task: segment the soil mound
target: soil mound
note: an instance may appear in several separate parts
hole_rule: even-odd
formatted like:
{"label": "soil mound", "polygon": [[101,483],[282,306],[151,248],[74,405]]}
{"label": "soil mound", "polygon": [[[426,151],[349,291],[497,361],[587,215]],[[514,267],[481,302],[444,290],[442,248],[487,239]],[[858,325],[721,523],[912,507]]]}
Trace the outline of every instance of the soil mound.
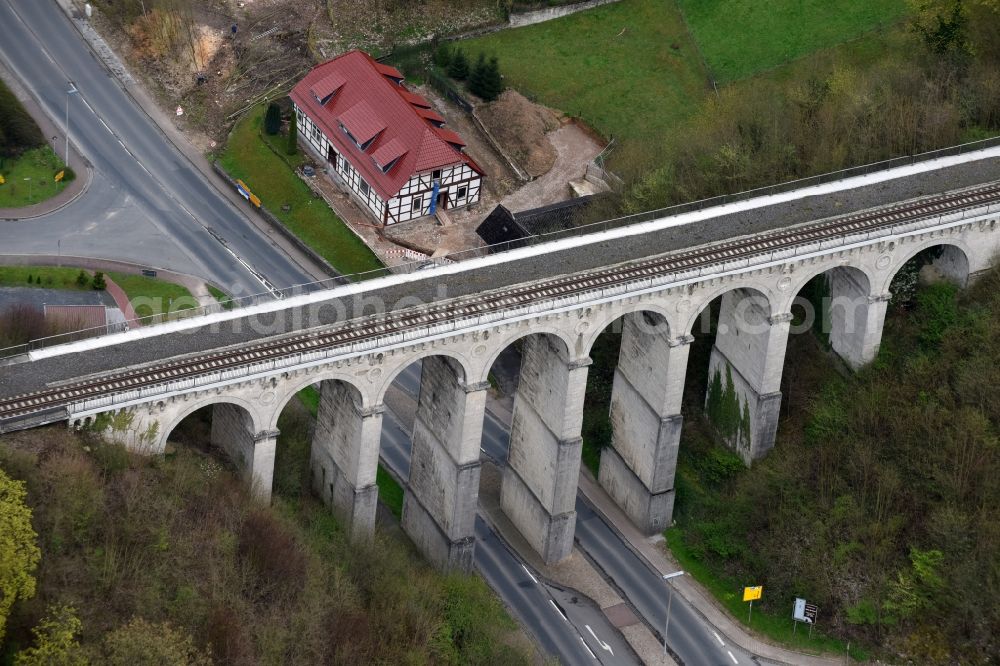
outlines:
{"label": "soil mound", "polygon": [[520,167],[533,177],[543,175],[551,169],[558,154],[545,135],[560,126],[559,117],[551,109],[532,102],[514,90],[506,90],[497,100],[479,107],[478,114],[483,123]]}

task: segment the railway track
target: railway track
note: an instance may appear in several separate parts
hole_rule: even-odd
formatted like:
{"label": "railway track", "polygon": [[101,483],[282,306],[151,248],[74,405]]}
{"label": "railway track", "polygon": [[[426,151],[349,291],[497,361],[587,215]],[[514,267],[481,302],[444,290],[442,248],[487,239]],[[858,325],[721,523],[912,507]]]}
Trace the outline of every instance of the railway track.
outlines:
{"label": "railway track", "polygon": [[54,410],[88,398],[186,379],[209,373],[303,353],[335,348],[377,337],[500,311],[542,300],[562,298],[652,277],[658,277],[815,243],[826,238],[884,230],[898,224],[1000,202],[1000,182],[978,188],[848,216],[784,231],[769,232],[750,239],[739,239],[579,275],[558,277],[547,281],[426,307],[410,312],[389,313],[376,320],[349,321],[322,332],[304,332],[253,344],[237,351],[211,352],[177,361],[117,373],[0,400],[0,431],[4,421],[19,420],[32,421],[31,415],[54,414]]}

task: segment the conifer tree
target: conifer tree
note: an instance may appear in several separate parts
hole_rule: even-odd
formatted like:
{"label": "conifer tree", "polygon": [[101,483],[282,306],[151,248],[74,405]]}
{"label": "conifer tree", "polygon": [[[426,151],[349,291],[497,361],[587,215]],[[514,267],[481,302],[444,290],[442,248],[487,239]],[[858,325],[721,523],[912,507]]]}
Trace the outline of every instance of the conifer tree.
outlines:
{"label": "conifer tree", "polygon": [[268,105],[264,119],[264,128],[266,133],[270,135],[276,135],[280,131],[281,119],[281,114],[278,105],[272,102]]}
{"label": "conifer tree", "polygon": [[288,131],[288,141],[286,149],[287,154],[294,155],[297,153],[297,114],[293,113],[290,119]]}
{"label": "conifer tree", "polygon": [[452,55],[451,61],[448,67],[447,73],[452,78],[459,81],[463,81],[469,76],[469,70],[468,61],[462,49],[456,49]]}

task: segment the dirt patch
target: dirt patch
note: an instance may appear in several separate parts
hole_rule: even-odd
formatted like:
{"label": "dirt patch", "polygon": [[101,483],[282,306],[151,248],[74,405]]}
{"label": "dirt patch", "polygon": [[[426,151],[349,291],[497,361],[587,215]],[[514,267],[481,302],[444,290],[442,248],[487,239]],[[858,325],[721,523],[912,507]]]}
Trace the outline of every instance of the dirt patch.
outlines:
{"label": "dirt patch", "polygon": [[484,125],[518,165],[533,178],[549,172],[556,160],[557,152],[545,135],[561,126],[559,114],[548,108],[531,102],[518,92],[508,89],[496,101],[479,106],[477,112]]}
{"label": "dirt patch", "polygon": [[115,3],[100,3],[91,22],[140,77],[162,106],[173,111],[178,105],[184,112],[175,121],[201,149],[223,141],[238,111],[266,97],[285,93],[314,63],[309,46],[314,21],[329,24],[324,0],[196,0],[178,5],[172,10],[151,9],[145,14],[137,10],[134,14]]}
{"label": "dirt patch", "polygon": [[511,211],[520,211],[566,200],[571,196],[569,181],[584,177],[588,163],[602,151],[604,146],[574,123],[566,122],[562,127],[549,133],[546,137],[557,155],[553,167],[544,174],[503,198],[501,203]]}

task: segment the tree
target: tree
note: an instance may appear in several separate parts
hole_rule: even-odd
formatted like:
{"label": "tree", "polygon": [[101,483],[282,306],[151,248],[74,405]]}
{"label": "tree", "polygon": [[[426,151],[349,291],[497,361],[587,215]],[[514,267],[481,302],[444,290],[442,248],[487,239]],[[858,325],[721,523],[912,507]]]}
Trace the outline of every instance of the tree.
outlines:
{"label": "tree", "polygon": [[81,287],[85,287],[90,281],[89,277],[85,271],[81,269],[79,273],[76,278],[77,285]]}
{"label": "tree", "polygon": [[297,114],[293,113],[290,119],[288,131],[288,140],[286,149],[287,155],[295,155],[297,152]]}
{"label": "tree", "polygon": [[909,0],[913,10],[912,29],[921,36],[931,52],[941,55],[951,54],[960,55],[967,55],[969,50],[968,39],[968,15],[962,0]]}
{"label": "tree", "polygon": [[98,290],[105,290],[107,286],[105,277],[102,271],[98,271],[94,274],[92,283],[93,289]]}
{"label": "tree", "polygon": [[276,135],[280,131],[281,119],[280,109],[276,103],[272,102],[267,107],[264,119],[264,126],[265,132],[269,135]]}
{"label": "tree", "polygon": [[469,76],[469,68],[468,61],[464,52],[462,49],[456,49],[452,55],[451,60],[447,70],[448,75],[452,78],[459,81],[463,81]]}
{"label": "tree", "polygon": [[441,43],[436,49],[434,53],[434,64],[441,68],[447,70],[452,60],[452,51],[447,43]]}
{"label": "tree", "polygon": [[21,651],[15,657],[14,662],[15,666],[87,666],[89,660],[75,637],[83,626],[77,617],[73,606],[50,606],[45,618],[32,631],[35,637],[35,646]]}
{"label": "tree", "polygon": [[484,99],[483,91],[486,74],[486,70],[488,66],[484,54],[480,52],[476,62],[471,71],[468,81],[468,85],[470,92]]}
{"label": "tree", "polygon": [[491,101],[495,100],[503,92],[503,84],[497,57],[493,55],[488,62],[484,75],[483,90],[480,95],[484,100]]}
{"label": "tree", "polygon": [[3,641],[7,619],[15,600],[31,598],[35,593],[35,579],[33,574],[40,558],[40,551],[36,543],[37,535],[31,524],[32,511],[25,503],[26,491],[23,482],[12,479],[0,468],[0,645]]}

